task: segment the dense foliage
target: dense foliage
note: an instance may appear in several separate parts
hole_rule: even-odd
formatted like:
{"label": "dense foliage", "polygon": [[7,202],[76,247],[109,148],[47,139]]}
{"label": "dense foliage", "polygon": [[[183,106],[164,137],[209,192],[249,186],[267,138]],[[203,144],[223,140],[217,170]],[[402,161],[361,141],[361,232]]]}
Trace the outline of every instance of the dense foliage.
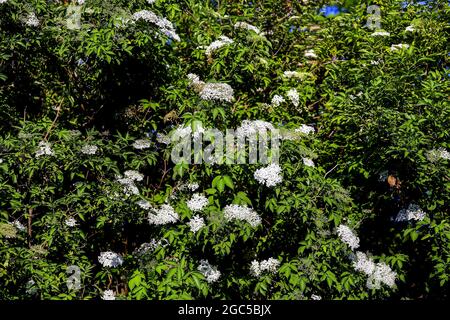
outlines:
{"label": "dense foliage", "polygon": [[[92,0],[80,1],[0,0],[0,299],[227,299],[448,299],[450,284],[450,176],[449,33],[450,7],[447,1],[326,1]],[[195,132],[199,120],[205,128],[227,129],[260,124],[298,134],[282,139],[279,168],[258,164],[172,163],[170,134],[187,129]],[[373,17],[366,9],[371,5],[380,6],[380,31],[365,25]],[[220,88],[208,95],[204,88]]]}

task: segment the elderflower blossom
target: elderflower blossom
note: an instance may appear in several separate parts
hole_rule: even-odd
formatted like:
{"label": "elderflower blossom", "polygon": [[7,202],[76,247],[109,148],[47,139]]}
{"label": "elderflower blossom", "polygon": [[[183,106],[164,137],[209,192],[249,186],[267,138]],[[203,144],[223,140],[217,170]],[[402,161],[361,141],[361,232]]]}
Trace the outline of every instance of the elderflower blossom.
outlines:
{"label": "elderflower blossom", "polygon": [[151,208],[151,211],[154,213],[149,213],[148,218],[148,220],[150,224],[159,225],[163,225],[171,223],[176,223],[179,218],[178,213],[174,210],[172,206],[168,204],[163,204],[159,209]]}
{"label": "elderflower blossom", "polygon": [[235,204],[230,204],[232,205],[227,205],[224,209],[224,218],[228,221],[235,220],[239,220],[248,222],[252,227],[255,227],[261,224],[261,219],[257,213],[252,209],[246,206],[243,206]]}
{"label": "elderflower blossom", "polygon": [[229,102],[232,102],[234,99],[234,92],[233,88],[229,85],[225,83],[206,83],[200,92],[200,95],[201,99],[209,101],[214,100]]}
{"label": "elderflower blossom", "polygon": [[0,4],[6,3],[8,0],[0,0]]}
{"label": "elderflower blossom", "polygon": [[405,31],[410,32],[414,32],[415,30],[416,29],[412,26],[407,26],[409,27],[406,27]]}
{"label": "elderflower blossom", "polygon": [[359,239],[348,226],[344,225],[341,224],[337,229],[338,236],[340,237],[341,241],[345,243],[353,250],[358,248],[359,246]]}
{"label": "elderflower blossom", "polygon": [[407,209],[401,209],[397,215],[395,219],[396,222],[400,222],[413,220],[420,221],[424,219],[426,215],[426,214],[418,205],[414,204],[410,204]]}
{"label": "elderflower blossom", "polygon": [[299,95],[296,89],[294,88],[293,88],[289,90],[286,95],[287,97],[292,103],[295,107],[298,107],[299,103]]}
{"label": "elderflower blossom", "polygon": [[268,187],[272,187],[282,182],[282,178],[281,173],[282,169],[281,168],[278,164],[274,163],[273,163],[264,168],[261,168],[255,171],[254,176],[254,177],[259,183],[267,186]]}
{"label": "elderflower blossom", "polygon": [[369,289],[378,289],[381,287],[381,283],[383,283],[390,287],[394,286],[397,275],[388,265],[382,262],[374,263],[373,260],[364,253],[357,251],[356,254],[356,258],[353,264],[355,271],[362,272],[368,276],[367,282],[366,284]]}
{"label": "elderflower blossom", "polygon": [[188,223],[188,225],[193,233],[195,233],[205,226],[205,222],[203,218],[198,215],[196,215],[192,217]]}
{"label": "elderflower blossom", "polygon": [[140,150],[150,148],[151,145],[149,140],[145,139],[139,139],[135,141],[132,146],[136,149]]}
{"label": "elderflower blossom", "polygon": [[322,300],[322,297],[318,295],[312,294],[311,297],[312,300]]}
{"label": "elderflower blossom", "polygon": [[159,27],[160,31],[169,37],[175,40],[175,41],[179,41],[181,40],[179,36],[177,34],[172,23],[168,20],[167,19],[162,17],[158,17],[156,14],[151,11],[147,10],[142,10],[133,14],[133,20],[136,21],[141,19],[154,24]]}
{"label": "elderflower blossom", "polygon": [[356,253],[356,259],[353,263],[353,266],[356,271],[359,271],[365,273],[366,275],[370,275],[374,272],[375,268],[375,264],[365,253],[358,251]]}
{"label": "elderflower blossom", "polygon": [[221,275],[220,271],[218,271],[216,267],[212,266],[207,260],[201,260],[197,270],[204,275],[205,278],[208,283],[213,283],[217,281],[220,277]]}
{"label": "elderflower blossom", "polygon": [[272,106],[277,107],[282,103],[286,101],[285,100],[282,96],[278,95],[277,95],[273,96],[273,97],[271,101]]}
{"label": "elderflower blossom", "polygon": [[302,158],[303,163],[305,166],[314,167],[315,167],[315,165],[312,159],[306,158]]}
{"label": "elderflower blossom", "polygon": [[192,196],[192,197],[188,202],[187,200],[187,205],[190,210],[194,212],[201,211],[202,209],[208,205],[208,200],[204,195],[197,193]]}
{"label": "elderflower blossom", "polygon": [[88,145],[84,145],[81,149],[81,153],[88,155],[95,155],[98,150],[98,147],[94,145],[92,145],[86,144]]}
{"label": "elderflower blossom", "polygon": [[39,26],[40,23],[34,12],[30,13],[29,13],[26,19],[25,24],[28,26],[35,27]]}
{"label": "elderflower blossom", "polygon": [[243,120],[241,124],[236,130],[236,135],[239,139],[240,138],[253,135],[266,133],[267,131],[271,131],[275,129],[273,125],[271,123],[261,120]]}
{"label": "elderflower blossom", "polygon": [[440,159],[450,160],[450,154],[447,150],[443,148],[438,148],[440,149],[435,149],[428,151],[426,155],[427,159],[431,162],[436,162]]}
{"label": "elderflower blossom", "polygon": [[284,71],[283,76],[287,78],[297,78],[301,76],[299,72],[295,71]]}
{"label": "elderflower blossom", "polygon": [[137,171],[133,170],[128,170],[124,172],[125,177],[130,179],[134,181],[142,181],[144,177],[144,175],[143,175]]}
{"label": "elderflower blossom", "polygon": [[17,220],[16,220],[12,222],[12,225],[18,229],[20,231],[25,231],[26,229],[26,227],[21,223]]}
{"label": "elderflower blossom", "polygon": [[376,31],[372,33],[371,36],[390,36],[390,33],[385,31]]}
{"label": "elderflower blossom", "polygon": [[311,134],[309,133],[314,133],[315,131],[314,127],[303,124],[300,126],[301,127],[296,129],[293,131],[298,132],[307,135]]}
{"label": "elderflower blossom", "polygon": [[308,49],[310,50],[306,50],[304,54],[304,57],[309,58],[310,58],[314,59],[318,57],[313,49]]}
{"label": "elderflower blossom", "polygon": [[368,277],[367,282],[366,284],[369,289],[379,289],[381,286],[381,282],[390,287],[393,287],[395,284],[395,282],[397,275],[388,265],[382,262],[376,264],[374,272]]}
{"label": "elderflower blossom", "polygon": [[263,272],[276,273],[278,270],[280,263],[277,259],[271,258],[267,259],[260,262],[259,262],[255,260],[252,261],[250,267],[250,274],[256,277],[260,277]]}
{"label": "elderflower blossom", "polygon": [[137,205],[142,208],[142,209],[147,210],[151,208],[151,204],[148,201],[144,200],[139,200],[138,202],[137,200]]}
{"label": "elderflower blossom", "polygon": [[170,137],[164,134],[158,133],[157,132],[156,139],[156,140],[158,143],[167,145],[170,144]]}
{"label": "elderflower blossom", "polygon": [[52,149],[51,148],[51,144],[47,142],[42,141],[38,143],[39,149],[36,151],[35,156],[37,158],[43,155],[54,155],[54,153]]}
{"label": "elderflower blossom", "polygon": [[115,300],[115,295],[113,291],[114,290],[106,290],[103,292],[102,299],[103,300]]}
{"label": "elderflower blossom", "polygon": [[72,217],[68,218],[67,218],[64,223],[65,223],[66,226],[71,227],[75,227],[77,224],[76,220]]}
{"label": "elderflower blossom", "polygon": [[199,188],[199,184],[197,183],[188,183],[186,187],[191,191],[195,191]]}
{"label": "elderflower blossom", "polygon": [[245,22],[236,22],[234,26],[235,29],[239,29],[237,28],[249,30],[255,32],[256,34],[260,34],[261,33],[260,29],[252,25]]}
{"label": "elderflower blossom", "polygon": [[101,252],[98,258],[99,263],[104,267],[117,267],[123,264],[123,259],[120,255],[116,253],[111,251],[106,251],[108,252]]}
{"label": "elderflower blossom", "polygon": [[143,175],[136,171],[132,170],[129,170],[124,173],[125,177],[123,177],[119,176],[116,181],[122,185],[123,187],[123,191],[126,195],[130,196],[131,195],[137,195],[139,194],[139,190],[135,184],[135,181],[142,181],[144,177]]}
{"label": "elderflower blossom", "polygon": [[215,51],[222,47],[232,43],[235,42],[231,39],[225,36],[220,36],[219,39],[214,41],[208,46],[207,45],[205,53],[207,56],[211,56],[214,52]]}
{"label": "elderflower blossom", "polygon": [[393,51],[397,51],[401,49],[408,49],[409,47],[409,45],[407,44],[393,44],[392,46],[391,44],[390,50]]}

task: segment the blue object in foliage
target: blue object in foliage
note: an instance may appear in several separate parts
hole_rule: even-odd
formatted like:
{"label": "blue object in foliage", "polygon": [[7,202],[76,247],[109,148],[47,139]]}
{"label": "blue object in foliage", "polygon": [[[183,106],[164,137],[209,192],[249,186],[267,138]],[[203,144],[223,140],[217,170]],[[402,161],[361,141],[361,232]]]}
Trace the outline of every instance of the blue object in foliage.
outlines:
{"label": "blue object in foliage", "polygon": [[339,7],[336,5],[330,5],[332,6],[327,6],[321,9],[320,12],[321,14],[322,12],[325,16],[326,17],[338,15],[341,11]]}

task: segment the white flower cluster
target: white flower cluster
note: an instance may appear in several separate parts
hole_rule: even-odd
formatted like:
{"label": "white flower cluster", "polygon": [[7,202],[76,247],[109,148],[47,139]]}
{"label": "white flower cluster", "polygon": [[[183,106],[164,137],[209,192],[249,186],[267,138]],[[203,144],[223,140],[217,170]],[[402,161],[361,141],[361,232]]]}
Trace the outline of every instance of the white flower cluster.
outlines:
{"label": "white flower cluster", "polygon": [[282,177],[281,173],[282,171],[281,167],[277,164],[276,163],[272,163],[266,167],[255,170],[254,177],[260,184],[266,185],[268,187],[273,187],[282,182]]}
{"label": "white flower cluster", "polygon": [[123,192],[127,195],[137,195],[139,194],[139,190],[135,184],[135,181],[142,181],[144,177],[143,175],[138,172],[134,170],[126,170],[124,174],[125,177],[118,176],[116,181],[122,185],[123,187]]}
{"label": "white flower cluster", "polygon": [[35,27],[39,26],[40,23],[34,12],[30,13],[29,13],[25,21],[25,24],[28,26]]}
{"label": "white flower cluster", "polygon": [[180,38],[177,34],[172,23],[168,20],[167,19],[162,17],[158,17],[156,14],[151,11],[147,10],[142,10],[133,14],[133,20],[137,21],[137,20],[141,19],[154,24],[158,26],[161,32],[173,39],[180,42]]}
{"label": "white flower cluster", "polygon": [[228,102],[232,102],[234,99],[234,92],[233,88],[229,85],[225,83],[206,83],[203,87],[203,88],[200,92],[200,97],[204,100],[210,101],[213,100],[223,101]]}
{"label": "white flower cluster", "polygon": [[147,0],[147,3],[149,4],[153,4],[157,1],[155,0]]}
{"label": "white flower cluster", "polygon": [[8,0],[0,0],[0,4],[6,3]]}
{"label": "white flower cluster", "polygon": [[98,147],[94,145],[92,145],[86,144],[88,145],[84,145],[81,149],[81,153],[88,155],[95,155],[98,150]]}
{"label": "white flower cluster", "polygon": [[12,222],[12,225],[17,229],[20,231],[25,231],[26,229],[26,227],[21,223],[17,220],[16,220]]}
{"label": "white flower cluster", "polygon": [[274,95],[271,101],[272,106],[277,107],[282,103],[286,101],[285,100],[281,95]]}
{"label": "white flower cluster", "polygon": [[312,159],[308,158],[302,158],[303,163],[305,166],[314,167],[315,167],[314,161]]}
{"label": "white flower cluster", "polygon": [[178,213],[174,210],[172,206],[168,204],[163,204],[159,209],[151,208],[151,211],[155,213],[149,213],[148,218],[150,224],[159,225],[164,225],[170,223],[176,223],[179,218]]}
{"label": "white flower cluster", "polygon": [[414,204],[410,204],[407,209],[404,209],[400,210],[395,219],[396,222],[400,222],[413,220],[420,221],[424,219],[426,215],[426,211],[425,213],[418,205]]}
{"label": "white flower cluster", "polygon": [[412,26],[407,26],[405,30],[405,31],[410,32],[414,32],[415,30],[416,29]]}
{"label": "white flower cluster", "polygon": [[186,187],[191,191],[195,191],[199,188],[199,184],[197,183],[188,183]]}
{"label": "white flower cluster", "polygon": [[299,103],[299,95],[296,89],[294,88],[293,88],[289,90],[286,95],[287,97],[295,107],[298,107]]}
{"label": "white flower cluster", "polygon": [[408,49],[409,47],[409,45],[407,44],[393,44],[392,46],[391,44],[390,50],[393,51],[397,51],[401,49]]}
{"label": "white flower cluster", "polygon": [[338,236],[340,237],[341,241],[345,243],[353,250],[358,248],[360,239],[353,232],[348,226],[344,225],[341,224],[337,229]]}
{"label": "white flower cluster", "polygon": [[138,202],[137,200],[137,205],[142,208],[142,209],[147,210],[151,208],[151,204],[148,201],[144,200],[139,200]]}
{"label": "white flower cluster", "polygon": [[38,143],[39,149],[36,151],[35,156],[37,158],[43,155],[54,155],[54,153],[52,149],[51,148],[51,144],[47,142],[42,141]]}
{"label": "white flower cluster", "polygon": [[300,78],[301,76],[301,74],[299,72],[295,71],[284,71],[283,76],[287,78]]}
{"label": "white flower cluster", "polygon": [[106,251],[108,252],[101,252],[99,257],[98,258],[99,263],[104,267],[117,267],[123,264],[123,259],[120,255],[116,253],[111,251]]}
{"label": "white flower cluster", "polygon": [[77,2],[79,5],[83,5],[85,2],[85,0],[77,0]]}
{"label": "white flower cluster", "polygon": [[310,50],[306,50],[304,53],[304,56],[307,58],[316,59],[318,57],[313,49],[308,49]]}
{"label": "white flower cluster", "polygon": [[428,160],[431,162],[436,162],[440,159],[450,160],[450,154],[447,150],[443,148],[438,148],[440,149],[435,149],[428,151],[426,155]]}
{"label": "white flower cluster", "polygon": [[252,261],[250,267],[250,274],[256,277],[260,277],[263,272],[276,273],[278,270],[280,263],[277,259],[271,258],[267,259],[260,262],[259,262],[255,260]]}
{"label": "white flower cluster", "polygon": [[236,129],[236,133],[237,137],[241,138],[247,136],[255,135],[258,134],[262,134],[275,129],[273,125],[271,123],[261,120],[243,120],[240,126]]}
{"label": "white flower cluster", "polygon": [[235,29],[244,29],[252,31],[256,33],[257,34],[261,34],[261,33],[260,29],[252,25],[245,22],[236,22],[234,26]]}
{"label": "white flower cluster", "polygon": [[197,193],[192,196],[192,197],[188,202],[187,200],[187,205],[190,210],[194,212],[201,211],[202,209],[208,205],[208,200],[204,195]]}
{"label": "white flower cluster", "polygon": [[188,223],[188,225],[193,233],[195,233],[205,226],[205,222],[203,218],[198,215],[194,215],[190,220]]}
{"label": "white flower cluster", "polygon": [[217,281],[220,277],[221,275],[220,271],[216,270],[218,269],[214,267],[206,260],[201,260],[197,270],[205,276],[207,282],[209,283],[213,283]]}
{"label": "white flower cluster", "polygon": [[115,300],[115,295],[113,291],[114,290],[106,290],[103,292],[102,299],[103,300]]}
{"label": "white flower cluster", "polygon": [[65,223],[66,226],[71,227],[75,227],[77,225],[77,221],[72,217],[68,218],[67,218],[64,223]]}
{"label": "white flower cluster", "polygon": [[228,221],[235,220],[239,220],[248,222],[252,227],[255,227],[261,224],[261,219],[257,213],[255,211],[248,207],[235,204],[230,204],[232,205],[227,205],[224,209],[224,218]]}
{"label": "white flower cluster", "polygon": [[187,77],[189,78],[190,84],[194,89],[194,90],[198,92],[201,98],[208,101],[214,100],[230,102],[234,101],[234,92],[233,88],[229,85],[225,83],[206,83],[200,80],[199,76],[195,74],[190,73]]}
{"label": "white flower cluster", "polygon": [[312,294],[311,297],[312,300],[322,300],[322,297],[318,295]]}
{"label": "white flower cluster", "polygon": [[207,45],[205,53],[207,56],[211,56],[214,52],[215,51],[222,47],[232,43],[235,42],[231,39],[225,36],[220,36],[219,39],[214,41],[208,46]]}
{"label": "white flower cluster", "polygon": [[156,138],[157,142],[163,144],[167,145],[170,144],[170,137],[164,134],[158,133],[157,132]]}
{"label": "white flower cluster", "polygon": [[307,135],[311,134],[309,133],[314,133],[315,131],[314,127],[303,124],[300,126],[301,127],[296,129],[293,131],[298,132]]}
{"label": "white flower cluster", "polygon": [[371,36],[390,36],[390,33],[385,31],[376,31],[372,33]]}
{"label": "white flower cluster", "polygon": [[133,143],[133,147],[136,149],[140,150],[150,148],[151,145],[149,140],[145,139],[138,139]]}
{"label": "white flower cluster", "polygon": [[382,262],[374,263],[373,260],[364,253],[357,251],[356,254],[356,258],[353,264],[354,269],[361,272],[365,273],[368,277],[367,282],[367,287],[370,289],[378,289],[381,287],[381,283],[383,283],[390,287],[394,286],[397,275],[388,265]]}
{"label": "white flower cluster", "polygon": [[144,177],[144,175],[143,175],[137,171],[133,170],[128,170],[124,172],[124,175],[125,177],[134,181],[142,181]]}

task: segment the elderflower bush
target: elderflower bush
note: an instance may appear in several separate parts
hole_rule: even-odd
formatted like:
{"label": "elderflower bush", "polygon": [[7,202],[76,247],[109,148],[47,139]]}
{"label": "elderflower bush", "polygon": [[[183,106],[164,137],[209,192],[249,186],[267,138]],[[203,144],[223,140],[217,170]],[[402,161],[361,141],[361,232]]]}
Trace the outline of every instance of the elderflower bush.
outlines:
{"label": "elderflower bush", "polygon": [[[325,18],[317,4],[276,0],[254,3],[180,1],[83,1],[79,28],[68,28],[65,1],[35,1],[31,4],[10,0],[0,3],[2,37],[0,41],[0,216],[0,296],[5,299],[314,299],[401,299],[447,297],[450,228],[447,219],[449,196],[449,130],[447,26],[450,11],[446,1],[434,1],[432,9],[415,3],[403,8],[401,1],[380,1],[383,30],[365,29],[367,2],[337,1],[347,12]],[[243,133],[280,129],[281,139],[279,164],[228,164],[219,162],[195,164],[171,163],[172,135],[197,137],[207,128],[238,129]],[[78,266],[81,291],[68,286],[68,266]]]}

